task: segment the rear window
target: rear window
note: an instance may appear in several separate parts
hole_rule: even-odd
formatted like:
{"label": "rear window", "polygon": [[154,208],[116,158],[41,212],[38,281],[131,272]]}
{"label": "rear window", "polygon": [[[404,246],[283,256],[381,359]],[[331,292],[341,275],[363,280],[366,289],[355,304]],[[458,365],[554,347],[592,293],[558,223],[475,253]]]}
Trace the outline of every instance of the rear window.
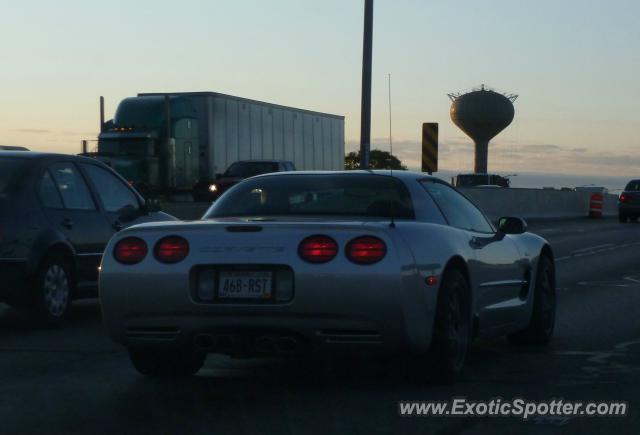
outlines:
{"label": "rear window", "polygon": [[629,182],[625,189],[625,191],[640,191],[640,180],[634,180],[630,182]]}
{"label": "rear window", "polygon": [[0,158],[0,200],[7,198],[9,194],[13,191],[18,184],[20,179],[20,175],[24,170],[26,163],[24,159],[18,158]]}
{"label": "rear window", "polygon": [[412,203],[409,193],[403,183],[396,179],[388,176],[361,174],[327,175],[313,175],[305,174],[262,177],[242,182],[223,195],[206,214],[204,218],[225,217],[266,216],[325,216],[329,215],[342,216],[377,217],[405,219],[415,219]]}
{"label": "rear window", "polygon": [[278,163],[272,162],[236,162],[230,166],[224,174],[225,177],[238,178],[248,178],[254,176],[278,171]]}

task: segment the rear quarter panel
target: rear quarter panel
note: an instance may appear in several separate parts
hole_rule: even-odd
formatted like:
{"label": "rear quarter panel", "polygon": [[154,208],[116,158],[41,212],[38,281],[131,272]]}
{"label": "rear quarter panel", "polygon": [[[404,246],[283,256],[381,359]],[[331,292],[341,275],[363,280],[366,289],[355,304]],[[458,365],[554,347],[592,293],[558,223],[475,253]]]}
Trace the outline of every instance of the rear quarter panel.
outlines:
{"label": "rear quarter panel", "polygon": [[[405,310],[405,322],[410,332],[414,348],[418,350],[426,350],[430,344],[435,316],[438,293],[442,282],[443,273],[449,261],[455,257],[459,257],[466,263],[474,257],[469,247],[469,238],[465,232],[445,225],[429,223],[413,222],[404,222],[395,228],[399,236],[406,245],[412,256],[412,272],[407,274],[411,278],[411,282],[406,282],[403,295]],[[428,286],[425,281],[428,276],[436,276],[438,280],[438,286]],[[470,285],[473,300],[475,282],[472,275]]]}

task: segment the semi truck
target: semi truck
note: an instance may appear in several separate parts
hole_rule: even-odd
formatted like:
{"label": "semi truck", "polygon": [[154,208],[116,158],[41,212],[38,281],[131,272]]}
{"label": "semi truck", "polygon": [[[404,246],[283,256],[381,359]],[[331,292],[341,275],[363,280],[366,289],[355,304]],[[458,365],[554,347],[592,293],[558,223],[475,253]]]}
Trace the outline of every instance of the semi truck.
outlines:
{"label": "semi truck", "polygon": [[104,122],[104,99],[100,96],[100,131],[97,142],[97,148],[91,151],[87,149],[87,142],[83,140],[83,153],[99,159],[115,169],[145,196],[166,195],[195,191],[211,183],[234,162],[242,160],[285,160],[293,162],[298,170],[340,170],[344,168],[344,117],[269,103],[213,92],[177,92],[173,93],[141,93],[134,97],[126,98],[120,102],[113,118]]}

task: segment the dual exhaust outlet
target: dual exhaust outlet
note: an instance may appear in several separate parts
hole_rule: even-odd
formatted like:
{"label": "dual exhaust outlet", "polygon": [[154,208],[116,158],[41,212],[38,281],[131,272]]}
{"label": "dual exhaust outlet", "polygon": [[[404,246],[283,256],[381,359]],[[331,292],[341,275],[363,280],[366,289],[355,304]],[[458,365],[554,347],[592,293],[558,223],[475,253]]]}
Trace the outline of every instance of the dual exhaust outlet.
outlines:
{"label": "dual exhaust outlet", "polygon": [[301,348],[301,344],[297,338],[290,336],[258,336],[253,340],[227,334],[209,334],[203,333],[195,335],[194,342],[195,346],[200,350],[208,352],[227,354],[229,355],[241,353],[251,353],[272,355],[273,354],[293,354],[299,352]]}

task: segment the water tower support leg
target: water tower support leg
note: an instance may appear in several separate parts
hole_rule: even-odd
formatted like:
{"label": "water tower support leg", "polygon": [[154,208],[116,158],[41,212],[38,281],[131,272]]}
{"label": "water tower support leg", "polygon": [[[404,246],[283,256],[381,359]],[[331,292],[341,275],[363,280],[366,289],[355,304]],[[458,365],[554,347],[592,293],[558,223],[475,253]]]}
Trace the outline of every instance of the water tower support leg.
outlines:
{"label": "water tower support leg", "polygon": [[488,173],[488,141],[479,141],[475,143],[475,173]]}

